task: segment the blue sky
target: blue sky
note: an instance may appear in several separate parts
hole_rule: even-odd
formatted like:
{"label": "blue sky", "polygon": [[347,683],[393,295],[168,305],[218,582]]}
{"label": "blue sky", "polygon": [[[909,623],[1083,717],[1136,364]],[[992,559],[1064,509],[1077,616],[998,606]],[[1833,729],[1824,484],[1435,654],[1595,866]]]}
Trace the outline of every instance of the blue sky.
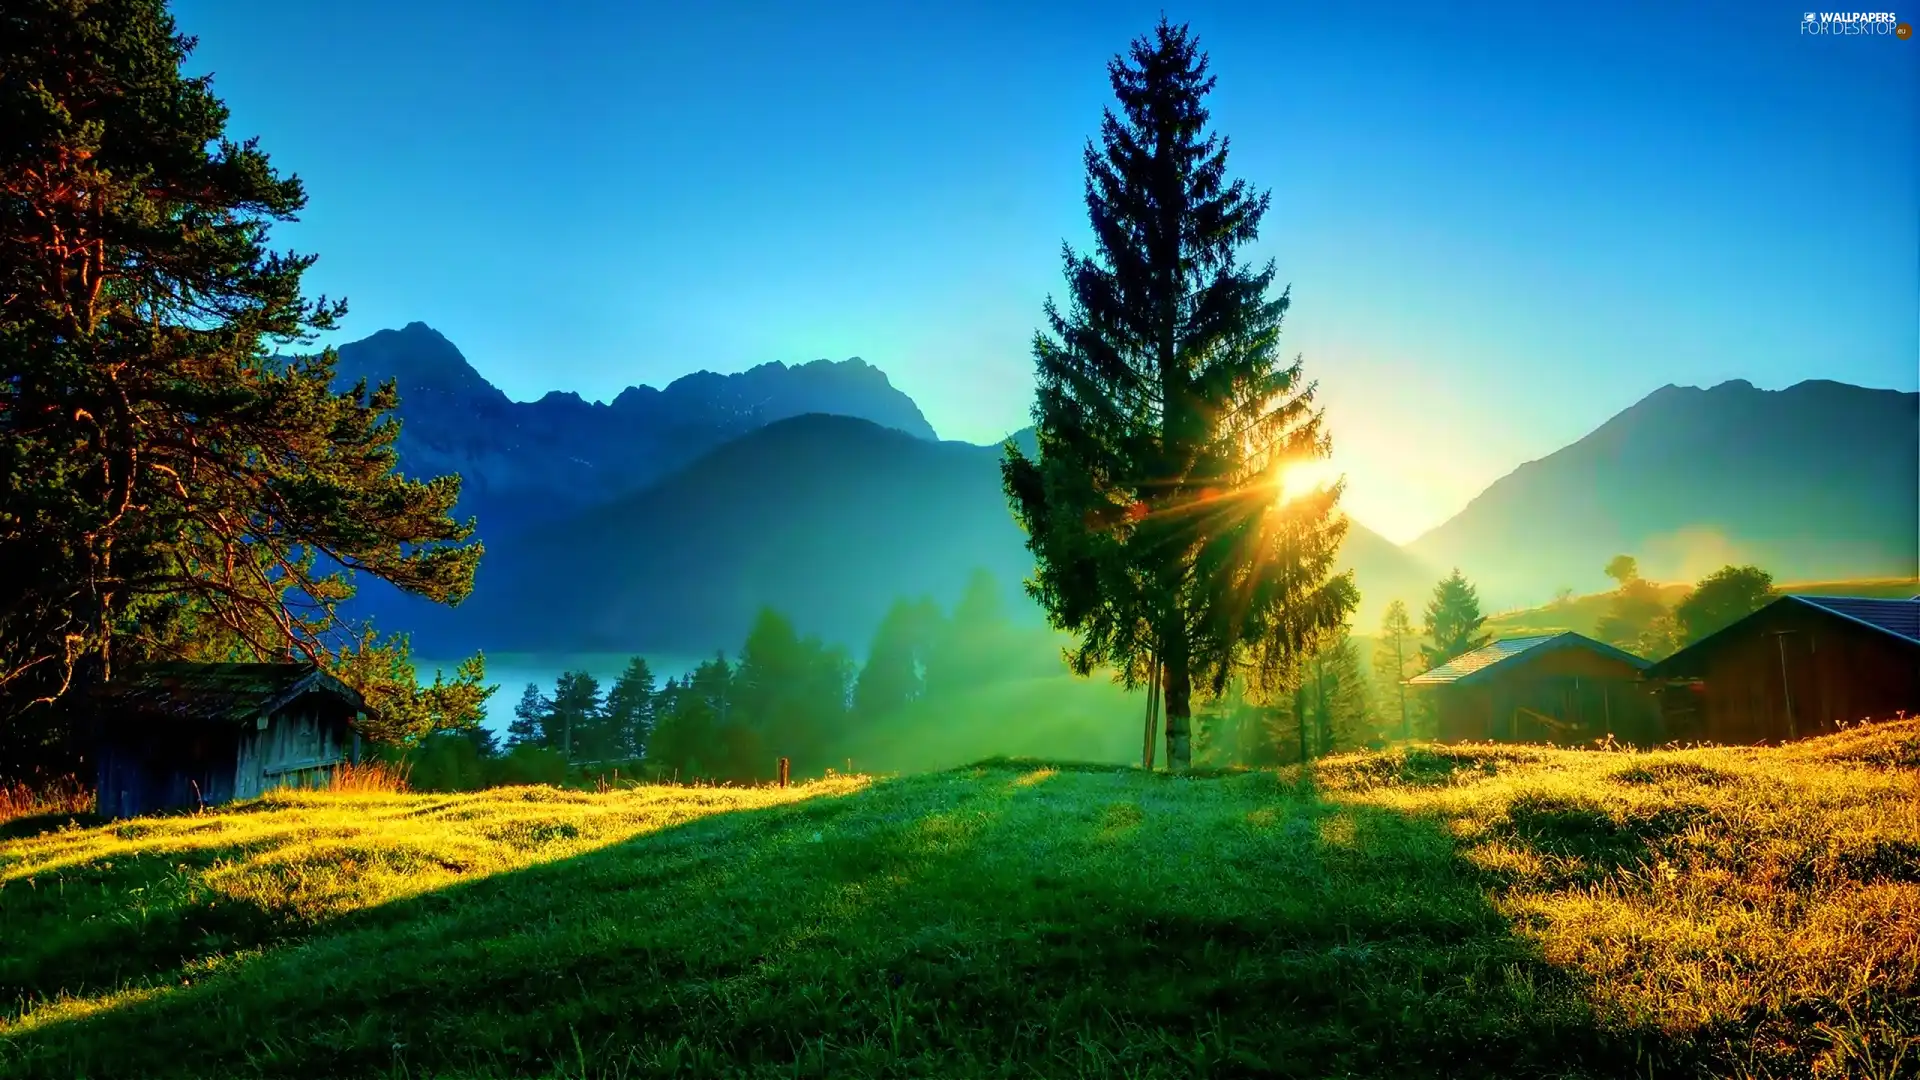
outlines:
{"label": "blue sky", "polygon": [[[1104,62],[1154,23],[1161,4],[700,4],[182,0],[174,11],[244,134],[308,183],[310,209],[277,241],[321,256],[310,287],[351,300],[343,341],[422,319],[448,335],[483,374],[517,399],[565,388],[605,400],[633,382],[660,385],[685,372],[858,355],[885,369],[945,437],[987,442],[1027,422],[1031,340],[1045,295],[1061,291],[1059,243],[1085,244],[1080,151],[1108,98]],[[1800,8],[1754,2],[1711,5],[1498,6],[1168,5],[1213,55],[1215,124],[1233,140],[1232,170],[1274,194],[1260,247],[1295,293],[1286,339],[1319,382],[1354,517],[1402,541],[1439,522],[1505,471],[1569,442],[1659,386],[1747,379],[1767,389],[1819,377],[1912,391],[1920,364],[1920,39],[1803,37]]]}

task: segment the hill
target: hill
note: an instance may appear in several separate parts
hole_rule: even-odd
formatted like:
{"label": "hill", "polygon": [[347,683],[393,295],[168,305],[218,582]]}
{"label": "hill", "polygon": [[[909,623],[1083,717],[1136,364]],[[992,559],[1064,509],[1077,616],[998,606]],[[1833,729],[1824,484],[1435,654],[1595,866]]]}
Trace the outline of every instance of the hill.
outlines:
{"label": "hill", "polygon": [[1634,554],[1651,580],[1694,580],[1724,563],[1757,563],[1786,580],[1920,575],[1920,456],[1920,395],[1815,380],[1768,392],[1738,379],[1707,389],[1664,386],[1579,440],[1498,480],[1451,519],[1409,544],[1411,553],[1435,567],[1460,566],[1491,605],[1514,606],[1538,602],[1562,587],[1596,589],[1604,580],[1601,569],[1614,553]]}
{"label": "hill", "polygon": [[[761,606],[772,606],[794,617],[803,628],[859,650],[895,597],[928,594],[950,606],[973,568],[986,568],[1033,622],[1041,616],[1016,595],[1033,564],[1001,488],[998,447],[923,440],[855,418],[811,414],[769,424],[728,443],[642,492],[610,501],[570,518],[490,545],[470,602],[450,612],[416,605],[398,617],[441,655],[466,649],[701,652],[738,643]],[[1383,539],[1355,525],[1345,551],[1365,592],[1375,580],[1430,588],[1431,575]]]}
{"label": "hill", "polygon": [[646,486],[731,439],[771,422],[810,412],[858,416],[933,441],[935,433],[911,398],[893,387],[884,373],[858,359],[791,366],[775,362],[730,376],[701,371],[676,379],[665,388],[630,386],[609,403],[589,402],[570,392],[552,392],[533,402],[514,402],[480,375],[449,340],[421,322],[340,346],[336,381],[339,386],[396,379],[400,397],[402,471],[415,475],[460,474],[463,478],[462,512],[478,516],[482,539],[496,539]]}
{"label": "hill", "polygon": [[[1613,600],[1612,592],[1601,592],[1571,598],[1567,601],[1495,614],[1488,618],[1484,630],[1497,638],[1568,630],[1591,636]],[[1920,577],[1778,583],[1775,592],[1813,595],[1874,597],[1902,599],[1920,595]],[[1658,588],[1660,600],[1671,608],[1692,588],[1691,583],[1659,583]]]}
{"label": "hill", "polygon": [[0,841],[0,1076],[1135,1076],[1899,1076],[1915,1039],[1910,1005],[1920,991],[1920,832],[1911,809],[1920,774],[1920,722],[1907,721],[1780,748],[1617,752],[1421,746],[1323,760],[1311,769],[1174,777],[1106,767],[1007,762],[892,779],[837,778],[785,790],[654,787],[595,794],[522,787],[455,796],[287,792],[226,810],[113,824],[14,822]]}

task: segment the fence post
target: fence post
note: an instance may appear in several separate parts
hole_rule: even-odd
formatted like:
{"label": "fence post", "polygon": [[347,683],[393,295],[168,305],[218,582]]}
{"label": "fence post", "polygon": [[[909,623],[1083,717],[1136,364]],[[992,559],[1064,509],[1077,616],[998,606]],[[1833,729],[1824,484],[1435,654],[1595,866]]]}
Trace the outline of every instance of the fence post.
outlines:
{"label": "fence post", "polygon": [[789,759],[785,757],[778,758],[778,786],[785,789],[789,783]]}

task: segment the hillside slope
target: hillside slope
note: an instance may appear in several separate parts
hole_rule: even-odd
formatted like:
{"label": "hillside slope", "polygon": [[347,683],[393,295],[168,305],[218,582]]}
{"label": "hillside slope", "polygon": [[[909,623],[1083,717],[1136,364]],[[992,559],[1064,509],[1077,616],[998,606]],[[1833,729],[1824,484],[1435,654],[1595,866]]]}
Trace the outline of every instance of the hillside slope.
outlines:
{"label": "hillside slope", "polygon": [[1173,778],[1123,769],[1006,763],[896,779],[843,778],[785,790],[644,788],[599,795],[524,788],[451,796],[284,793],[229,810],[100,826],[15,822],[0,853],[0,1076],[1117,1076],[1898,1076],[1920,980],[1920,722],[1903,722],[1782,748],[1639,753],[1430,746],[1323,760],[1310,771]]}
{"label": "hillside slope", "polygon": [[1738,379],[1707,389],[1664,386],[1579,440],[1498,480],[1454,517],[1410,544],[1409,551],[1437,567],[1461,566],[1495,608],[1539,603],[1560,588],[1598,589],[1609,557],[1622,552],[1638,556],[1643,574],[1655,580],[1694,580],[1724,563],[1758,563],[1783,581],[1920,574],[1920,395],[1813,380],[1779,391],[1764,391]]}
{"label": "hillside slope", "polygon": [[[417,606],[401,618],[442,654],[464,649],[695,652],[736,645],[762,605],[789,613],[804,628],[859,650],[896,597],[926,594],[951,605],[974,567],[991,571],[1012,601],[1033,564],[1000,485],[999,447],[923,440],[854,418],[810,414],[770,424],[722,446],[656,485],[551,525],[489,545],[472,600],[453,612]],[[1419,596],[1433,578],[1391,543],[1355,525],[1345,552],[1364,593],[1379,581]]]}

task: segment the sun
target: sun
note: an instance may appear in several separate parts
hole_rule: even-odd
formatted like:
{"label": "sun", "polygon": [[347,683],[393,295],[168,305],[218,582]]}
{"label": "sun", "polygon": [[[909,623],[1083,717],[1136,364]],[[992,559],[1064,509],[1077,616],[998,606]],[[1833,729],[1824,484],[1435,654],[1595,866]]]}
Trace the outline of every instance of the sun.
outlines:
{"label": "sun", "polygon": [[1282,505],[1331,485],[1341,479],[1340,471],[1325,459],[1311,459],[1291,463],[1281,467],[1278,474],[1276,501]]}

